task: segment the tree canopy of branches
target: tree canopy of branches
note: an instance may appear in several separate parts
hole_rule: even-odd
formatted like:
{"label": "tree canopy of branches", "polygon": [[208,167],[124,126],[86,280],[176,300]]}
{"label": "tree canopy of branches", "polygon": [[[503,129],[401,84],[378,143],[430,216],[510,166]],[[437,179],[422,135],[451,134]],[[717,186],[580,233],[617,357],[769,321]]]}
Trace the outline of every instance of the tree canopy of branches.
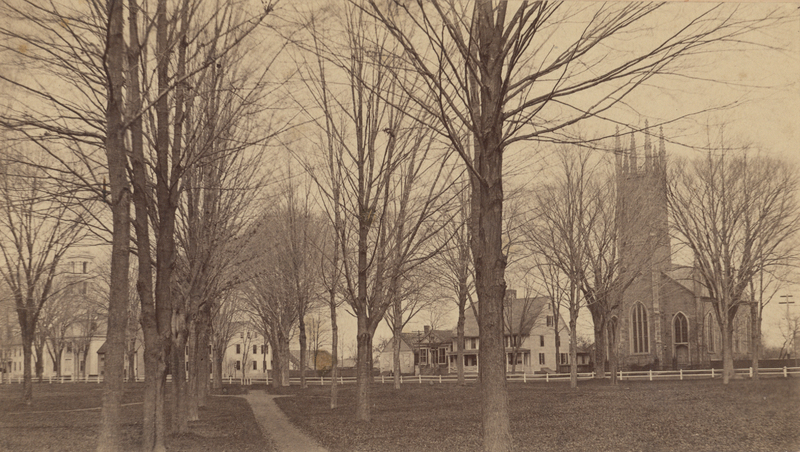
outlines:
{"label": "tree canopy of branches", "polygon": [[676,166],[669,185],[669,203],[671,216],[678,240],[692,251],[700,282],[707,291],[714,316],[722,334],[723,368],[723,383],[727,384],[733,376],[733,336],[737,312],[755,301],[749,292],[751,284],[762,272],[769,273],[778,267],[790,264],[796,260],[796,238],[800,225],[800,206],[798,202],[798,178],[796,169],[786,162],[759,155],[724,150],[718,156],[711,152],[706,156]]}

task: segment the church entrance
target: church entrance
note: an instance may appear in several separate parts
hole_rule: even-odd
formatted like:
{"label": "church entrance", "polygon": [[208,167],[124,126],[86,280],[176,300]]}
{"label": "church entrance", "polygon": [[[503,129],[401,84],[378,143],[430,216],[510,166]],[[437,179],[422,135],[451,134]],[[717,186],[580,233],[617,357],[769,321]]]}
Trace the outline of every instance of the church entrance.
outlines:
{"label": "church entrance", "polygon": [[688,345],[684,344],[676,345],[675,351],[676,361],[678,368],[684,368],[690,364],[689,355]]}

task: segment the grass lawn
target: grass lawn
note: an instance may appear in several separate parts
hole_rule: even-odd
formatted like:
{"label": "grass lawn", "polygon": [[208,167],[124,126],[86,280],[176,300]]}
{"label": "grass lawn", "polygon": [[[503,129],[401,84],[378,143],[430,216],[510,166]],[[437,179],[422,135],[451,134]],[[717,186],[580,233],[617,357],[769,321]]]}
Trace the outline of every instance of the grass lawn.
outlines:
{"label": "grass lawn", "polygon": [[[577,390],[571,390],[566,383],[510,383],[509,390],[514,450],[564,451],[800,451],[800,385],[797,379],[770,379],[756,382],[738,380],[725,387],[717,380],[644,382],[623,382],[612,388],[605,382],[581,382]],[[350,385],[340,387],[340,408],[330,411],[327,387],[310,387],[306,392],[293,387],[287,389],[296,396],[275,399],[293,422],[331,451],[472,451],[481,449],[479,393],[476,385],[461,387],[451,384],[421,385],[405,384],[400,391],[394,391],[391,385],[375,384],[372,393],[372,421],[366,424],[354,421],[355,387]]]}
{"label": "grass lawn", "polygon": [[[0,451],[87,451],[95,449],[100,419],[100,407],[102,403],[102,385],[87,383],[68,383],[64,384],[34,384],[34,401],[28,406],[21,402],[21,384],[0,385]],[[199,421],[190,423],[190,433],[183,435],[175,435],[168,438],[167,446],[169,450],[182,451],[266,451],[275,450],[271,443],[264,438],[248,404],[243,398],[211,396],[207,407],[201,408]],[[123,410],[124,450],[139,450],[141,445],[143,383],[126,383]]]}

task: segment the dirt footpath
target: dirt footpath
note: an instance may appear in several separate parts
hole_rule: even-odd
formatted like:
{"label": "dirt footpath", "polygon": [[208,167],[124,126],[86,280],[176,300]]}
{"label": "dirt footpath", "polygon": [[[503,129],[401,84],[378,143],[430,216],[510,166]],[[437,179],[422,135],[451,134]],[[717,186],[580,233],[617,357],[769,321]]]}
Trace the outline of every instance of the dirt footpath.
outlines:
{"label": "dirt footpath", "polygon": [[293,425],[277,406],[273,399],[280,396],[275,396],[259,391],[244,396],[250,405],[259,424],[264,434],[272,439],[278,452],[327,452],[316,441],[303,433]]}

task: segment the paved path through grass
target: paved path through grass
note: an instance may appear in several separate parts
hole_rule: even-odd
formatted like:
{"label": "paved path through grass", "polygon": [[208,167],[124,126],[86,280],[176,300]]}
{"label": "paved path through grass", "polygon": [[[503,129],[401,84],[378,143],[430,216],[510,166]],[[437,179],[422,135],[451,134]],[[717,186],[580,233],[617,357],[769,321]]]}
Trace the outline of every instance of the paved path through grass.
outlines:
{"label": "paved path through grass", "polygon": [[277,406],[273,399],[280,396],[271,395],[260,391],[248,394],[244,396],[250,405],[263,432],[273,440],[278,452],[327,452],[321,446],[294,426]]}

